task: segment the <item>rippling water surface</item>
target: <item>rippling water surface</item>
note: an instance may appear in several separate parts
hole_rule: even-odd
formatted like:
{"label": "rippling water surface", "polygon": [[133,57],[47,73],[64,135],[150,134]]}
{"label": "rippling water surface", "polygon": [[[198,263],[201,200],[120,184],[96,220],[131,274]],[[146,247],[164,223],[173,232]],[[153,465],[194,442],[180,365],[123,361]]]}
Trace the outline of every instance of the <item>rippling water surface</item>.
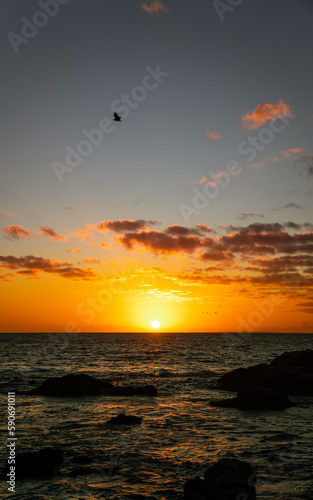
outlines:
{"label": "rippling water surface", "polygon": [[[159,391],[158,397],[116,397],[50,398],[38,396],[16,395],[18,451],[31,451],[50,446],[62,448],[65,459],[59,470],[52,478],[43,481],[31,480],[17,481],[15,500],[149,499],[182,500],[182,487],[187,478],[203,474],[207,467],[222,457],[235,457],[250,462],[258,472],[257,499],[313,499],[312,448],[313,397],[290,397],[298,405],[283,411],[244,411],[211,407],[210,401],[224,395],[216,387],[217,378],[229,370],[271,360],[285,351],[313,348],[313,335],[256,334],[243,336],[218,334],[154,334],[1,334],[1,408],[6,408],[8,391],[33,388],[49,377],[82,372],[116,384],[131,385],[153,384]],[[143,420],[140,426],[109,428],[105,422],[121,412],[141,416]],[[7,433],[5,419],[1,419],[1,441],[6,443]],[[1,447],[1,468],[6,464],[7,450]],[[6,486],[2,484],[0,492],[3,498],[11,498]]]}

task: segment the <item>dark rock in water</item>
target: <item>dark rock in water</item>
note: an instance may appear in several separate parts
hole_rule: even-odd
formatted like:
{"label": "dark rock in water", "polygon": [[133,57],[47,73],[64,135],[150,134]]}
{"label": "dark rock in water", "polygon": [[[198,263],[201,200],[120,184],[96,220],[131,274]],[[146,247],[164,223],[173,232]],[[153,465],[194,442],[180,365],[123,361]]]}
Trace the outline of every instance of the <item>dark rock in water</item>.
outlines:
{"label": "dark rock in water", "polygon": [[139,417],[130,415],[126,415],[122,413],[115,417],[112,417],[107,423],[111,425],[136,425],[141,424],[143,418]]}
{"label": "dark rock in water", "polygon": [[[19,478],[40,478],[52,476],[56,468],[63,462],[63,450],[56,448],[45,448],[38,451],[21,453],[16,455],[16,470]],[[4,475],[8,474],[10,465],[7,464],[3,471]]]}
{"label": "dark rock in water", "polygon": [[89,375],[81,374],[74,375],[70,374],[62,377],[57,377],[49,378],[43,382],[40,386],[28,392],[22,391],[19,393],[60,397],[73,397],[91,395],[127,396],[139,395],[146,396],[157,396],[157,389],[150,385],[139,387],[123,387],[104,382]]}
{"label": "dark rock in water", "polygon": [[[96,476],[99,478],[98,479],[102,476],[106,477],[104,473],[103,475],[103,471],[99,466],[99,468],[83,466],[81,466],[74,469],[69,473],[70,477],[75,477],[85,475]],[[107,473],[106,476],[108,475]]]}
{"label": "dark rock in water", "polygon": [[242,386],[235,398],[215,401],[211,402],[212,406],[223,407],[231,407],[246,410],[257,410],[261,409],[268,410],[276,410],[288,408],[294,406],[295,404],[291,402],[287,396],[283,393],[262,387],[252,385]]}
{"label": "dark rock in water", "polygon": [[295,395],[313,395],[313,350],[307,349],[303,351],[286,352],[276,358],[269,364],[264,363],[249,367],[236,369],[224,375],[219,379],[218,384],[222,389],[233,391],[239,391],[243,385],[252,384],[258,386],[280,391],[286,394]]}
{"label": "dark rock in water", "polygon": [[234,459],[221,459],[207,470],[204,475],[204,480],[197,478],[187,481],[184,486],[184,500],[236,500],[240,499],[249,500],[255,500],[256,496],[255,487],[256,477],[249,463]]}
{"label": "dark rock in water", "polygon": [[93,462],[93,459],[87,455],[86,454],[83,454],[75,456],[72,458],[72,462],[80,464],[89,464]]}

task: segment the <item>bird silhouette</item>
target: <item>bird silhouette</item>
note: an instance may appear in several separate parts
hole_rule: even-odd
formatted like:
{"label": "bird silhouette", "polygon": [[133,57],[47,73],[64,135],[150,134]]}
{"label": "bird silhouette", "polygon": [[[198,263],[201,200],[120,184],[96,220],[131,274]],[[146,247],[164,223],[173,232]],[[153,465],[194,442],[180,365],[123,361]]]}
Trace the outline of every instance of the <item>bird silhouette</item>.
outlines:
{"label": "bird silhouette", "polygon": [[114,121],[116,121],[121,122],[121,118],[115,111],[114,113]]}

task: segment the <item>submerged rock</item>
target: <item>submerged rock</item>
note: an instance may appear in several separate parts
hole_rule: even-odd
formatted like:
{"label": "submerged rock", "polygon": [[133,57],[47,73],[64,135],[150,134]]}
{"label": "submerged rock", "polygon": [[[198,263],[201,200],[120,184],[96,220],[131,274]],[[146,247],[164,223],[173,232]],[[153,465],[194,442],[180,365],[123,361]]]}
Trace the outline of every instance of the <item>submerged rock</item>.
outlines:
{"label": "submerged rock", "polygon": [[[60,448],[44,448],[38,451],[21,453],[16,455],[16,461],[15,465],[18,477],[19,478],[41,478],[53,475],[56,468],[63,462],[63,452]],[[4,477],[9,471],[9,465],[7,464],[3,471]]]}
{"label": "submerged rock", "polygon": [[127,415],[123,413],[122,413],[115,417],[112,417],[107,423],[111,425],[136,425],[141,424],[142,420],[142,418],[137,416]]}
{"label": "submerged rock", "polygon": [[184,486],[184,500],[236,500],[240,499],[249,500],[255,500],[256,496],[255,487],[256,477],[250,464],[236,459],[221,459],[207,470],[204,475],[204,479],[197,478],[187,481]]}
{"label": "submerged rock", "polygon": [[276,410],[288,408],[296,405],[290,401],[288,397],[283,393],[262,387],[252,385],[248,385],[242,387],[235,398],[213,401],[211,402],[212,406],[229,408],[231,407],[246,410],[257,410],[261,409],[268,410]]}
{"label": "submerged rock", "polygon": [[224,375],[219,379],[218,384],[222,389],[233,391],[239,391],[244,385],[251,384],[262,387],[280,391],[286,394],[295,395],[313,395],[313,350],[307,349],[303,351],[286,352],[276,358],[269,364],[264,363],[245,368],[236,369]]}
{"label": "submerged rock", "polygon": [[91,395],[127,396],[139,395],[146,396],[157,396],[157,389],[151,385],[139,387],[130,387],[114,386],[113,384],[107,383],[88,375],[82,374],[74,375],[70,374],[62,377],[54,377],[46,379],[39,387],[27,392],[19,392],[29,394],[60,397],[73,397]]}

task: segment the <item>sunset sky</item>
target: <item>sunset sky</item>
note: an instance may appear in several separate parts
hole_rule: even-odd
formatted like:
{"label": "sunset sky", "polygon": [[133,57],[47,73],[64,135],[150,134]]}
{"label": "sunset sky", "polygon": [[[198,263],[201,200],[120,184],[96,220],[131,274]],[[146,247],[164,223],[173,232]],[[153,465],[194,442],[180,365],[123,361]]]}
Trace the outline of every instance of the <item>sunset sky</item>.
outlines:
{"label": "sunset sky", "polygon": [[[0,245],[1,331],[24,332],[84,331],[133,332],[152,331],[151,321],[159,321],[159,331],[218,332],[313,332],[313,230],[312,207],[313,181],[313,112],[312,89],[313,6],[311,0],[247,0],[239,1],[137,0],[1,0],[1,132]],[[120,114],[122,123],[112,121],[114,110]]]}

